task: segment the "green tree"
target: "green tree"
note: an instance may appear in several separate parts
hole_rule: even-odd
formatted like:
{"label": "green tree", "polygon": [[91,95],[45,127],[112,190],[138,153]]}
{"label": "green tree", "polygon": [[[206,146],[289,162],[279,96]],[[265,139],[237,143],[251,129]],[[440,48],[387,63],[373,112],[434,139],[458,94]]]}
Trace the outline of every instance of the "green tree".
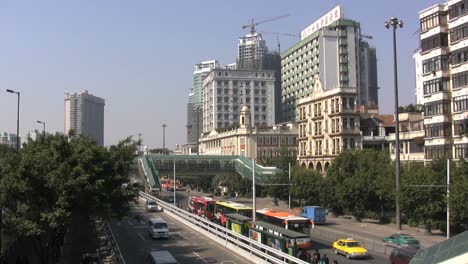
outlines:
{"label": "green tree", "polygon": [[451,222],[455,227],[456,231],[468,230],[468,170],[468,163],[466,160],[462,160],[452,171],[451,180],[450,202],[451,214]]}
{"label": "green tree", "polygon": [[413,223],[422,224],[430,224],[432,221],[440,219],[443,215],[445,210],[444,189],[436,187],[427,187],[431,185],[444,185],[444,181],[446,173],[446,167],[443,165],[445,161],[436,160],[427,166],[422,165],[424,164],[412,163],[402,167],[401,180],[401,188],[400,199],[402,212],[407,215],[409,221]]}
{"label": "green tree", "polygon": [[321,202],[320,199],[320,190],[321,182],[323,179],[322,175],[318,172],[314,170],[308,170],[305,168],[297,166],[292,172],[291,189],[291,194],[294,199],[298,201],[300,206],[309,205],[317,205]]}
{"label": "green tree", "polygon": [[351,152],[347,151],[340,154],[334,161],[330,167],[327,174],[327,179],[324,183],[323,189],[332,194],[324,197],[328,197],[328,201],[323,201],[329,207],[339,213],[346,213],[355,215],[359,218],[365,216],[366,213],[370,213],[374,216],[381,215],[382,208],[387,200],[392,198],[390,187],[391,183],[391,174],[389,153],[375,150],[359,150]]}
{"label": "green tree", "polygon": [[109,148],[98,146],[91,139],[81,136],[71,140],[62,135],[48,135],[39,140],[26,143],[18,154],[9,155],[1,160],[0,197],[0,205],[6,212],[3,218],[3,225],[21,237],[31,237],[35,243],[36,252],[42,263],[53,263],[67,226],[76,217],[101,217],[105,219],[115,216],[120,217],[126,214],[124,203],[133,198],[135,192],[125,192],[121,185],[128,182],[127,174],[130,170],[134,160],[135,144],[129,137],[117,145]]}

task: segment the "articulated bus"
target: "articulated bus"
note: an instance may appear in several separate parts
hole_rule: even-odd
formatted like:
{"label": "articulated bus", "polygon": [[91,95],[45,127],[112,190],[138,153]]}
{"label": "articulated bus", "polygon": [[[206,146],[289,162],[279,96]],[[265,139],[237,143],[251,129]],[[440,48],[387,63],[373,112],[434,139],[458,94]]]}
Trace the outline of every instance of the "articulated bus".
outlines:
{"label": "articulated bus", "polygon": [[193,196],[189,197],[189,201],[188,208],[189,212],[196,214],[199,216],[203,217],[211,221],[215,220],[215,216],[213,212],[214,212],[216,202],[217,201],[212,198],[208,197],[191,197]]}
{"label": "articulated bus", "polygon": [[272,224],[261,221],[256,221],[254,225],[249,228],[249,238],[253,239],[260,243],[264,244],[293,256],[296,256],[300,248],[301,249],[310,249],[311,245],[310,236],[305,234],[286,229]]}
{"label": "articulated bus", "polygon": [[226,222],[227,220],[226,215],[234,213],[243,215],[248,217],[252,217],[252,214],[253,208],[250,207],[243,204],[233,202],[229,201],[217,201],[215,205],[215,215],[217,220],[222,226],[226,226]]}
{"label": "articulated bus", "polygon": [[257,210],[256,216],[261,220],[278,226],[282,227],[286,229],[291,230],[309,235],[310,235],[311,222],[308,218],[302,217],[290,212],[272,210],[267,208],[268,209]]}

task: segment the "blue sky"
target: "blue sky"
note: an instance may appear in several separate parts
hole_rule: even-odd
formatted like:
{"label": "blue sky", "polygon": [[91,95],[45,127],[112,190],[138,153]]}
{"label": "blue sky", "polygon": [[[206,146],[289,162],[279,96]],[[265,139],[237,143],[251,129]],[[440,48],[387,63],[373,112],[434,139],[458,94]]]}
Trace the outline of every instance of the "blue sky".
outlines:
{"label": "blue sky", "polygon": [[[203,60],[218,59],[222,65],[235,62],[237,38],[248,31],[240,28],[254,18],[258,21],[275,16],[290,14],[287,18],[259,25],[258,30],[296,34],[339,3],[344,7],[346,17],[360,22],[364,34],[374,36],[370,43],[377,48],[381,113],[393,113],[393,64],[391,31],[384,28],[384,21],[393,16],[403,19],[405,26],[397,32],[400,99],[400,104],[405,105],[414,102],[414,74],[412,53],[418,46],[419,11],[443,0],[406,1],[362,0],[327,1],[287,0],[186,1],[132,0],[1,0],[0,6],[0,131],[16,132],[16,97],[6,93],[4,89],[14,89],[22,92],[20,135],[24,134],[28,129],[42,129],[36,120],[44,120],[47,124],[47,131],[64,131],[64,93],[85,90],[106,99],[105,116],[105,145],[113,144],[129,135],[143,134],[144,143],[151,148],[162,146],[162,124],[166,122],[166,147],[185,143],[186,107],[189,89],[192,85],[193,65]],[[293,37],[280,36],[281,49],[285,50],[299,40]],[[275,35],[265,35],[270,50],[276,49],[277,41]]]}

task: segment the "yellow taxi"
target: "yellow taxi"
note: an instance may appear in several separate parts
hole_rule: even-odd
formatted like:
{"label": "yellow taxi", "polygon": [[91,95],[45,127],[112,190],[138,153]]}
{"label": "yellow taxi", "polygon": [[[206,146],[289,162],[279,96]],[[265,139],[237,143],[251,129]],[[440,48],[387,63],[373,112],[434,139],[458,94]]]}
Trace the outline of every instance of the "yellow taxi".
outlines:
{"label": "yellow taxi", "polygon": [[333,247],[335,254],[341,254],[345,255],[348,259],[351,258],[367,258],[369,255],[367,249],[360,245],[360,243],[354,239],[350,238],[346,238],[348,239],[340,239],[334,242],[333,243]]}

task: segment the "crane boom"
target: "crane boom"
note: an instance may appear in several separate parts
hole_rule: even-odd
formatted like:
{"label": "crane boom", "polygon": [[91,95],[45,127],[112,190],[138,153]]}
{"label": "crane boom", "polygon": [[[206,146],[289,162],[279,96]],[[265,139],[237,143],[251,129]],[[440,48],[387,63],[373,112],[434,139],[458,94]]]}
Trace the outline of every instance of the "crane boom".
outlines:
{"label": "crane boom", "polygon": [[276,20],[290,16],[290,14],[285,14],[287,15],[278,16],[263,20],[255,23],[253,18],[252,17],[250,25],[244,25],[243,24],[242,29],[249,28],[250,26],[250,31],[252,35],[256,32],[255,30],[255,26],[268,22]]}

